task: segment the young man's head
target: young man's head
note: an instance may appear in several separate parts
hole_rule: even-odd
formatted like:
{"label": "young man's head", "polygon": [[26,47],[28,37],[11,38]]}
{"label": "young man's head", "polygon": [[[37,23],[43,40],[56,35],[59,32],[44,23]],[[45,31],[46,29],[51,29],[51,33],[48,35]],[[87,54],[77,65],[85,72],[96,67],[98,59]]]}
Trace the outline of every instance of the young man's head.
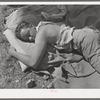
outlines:
{"label": "young man's head", "polygon": [[15,31],[15,36],[19,39],[25,42],[35,42],[36,32],[36,28],[34,27],[30,24],[26,22],[21,22],[23,23],[20,23],[17,27]]}

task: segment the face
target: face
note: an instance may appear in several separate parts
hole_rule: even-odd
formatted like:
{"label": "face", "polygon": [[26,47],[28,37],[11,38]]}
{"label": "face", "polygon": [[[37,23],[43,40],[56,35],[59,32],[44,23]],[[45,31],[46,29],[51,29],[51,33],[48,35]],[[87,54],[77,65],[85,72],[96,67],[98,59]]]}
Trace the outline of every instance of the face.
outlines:
{"label": "face", "polygon": [[36,29],[33,27],[31,28],[25,28],[21,29],[21,30],[20,34],[22,39],[27,42],[35,42],[36,33]]}

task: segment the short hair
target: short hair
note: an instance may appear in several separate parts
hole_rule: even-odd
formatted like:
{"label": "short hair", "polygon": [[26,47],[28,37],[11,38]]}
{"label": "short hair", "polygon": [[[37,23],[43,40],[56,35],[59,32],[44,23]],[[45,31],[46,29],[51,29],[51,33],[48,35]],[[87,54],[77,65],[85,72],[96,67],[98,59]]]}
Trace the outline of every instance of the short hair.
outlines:
{"label": "short hair", "polygon": [[15,32],[15,36],[19,39],[25,42],[25,41],[21,36],[20,34],[21,30],[22,29],[30,27],[32,27],[32,24],[31,24],[27,22],[24,21],[22,22],[16,27]]}

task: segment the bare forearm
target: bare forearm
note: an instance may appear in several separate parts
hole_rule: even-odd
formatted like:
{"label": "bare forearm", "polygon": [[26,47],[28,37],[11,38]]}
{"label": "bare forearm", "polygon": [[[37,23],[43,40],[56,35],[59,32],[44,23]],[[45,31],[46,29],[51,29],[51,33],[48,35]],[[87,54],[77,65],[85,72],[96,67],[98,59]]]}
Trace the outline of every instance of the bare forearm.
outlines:
{"label": "bare forearm", "polygon": [[51,17],[54,18],[63,18],[67,13],[67,11],[63,11],[57,14],[52,14]]}
{"label": "bare forearm", "polygon": [[62,15],[60,16],[65,16],[67,13],[67,7],[64,5],[58,5],[58,9],[62,10],[61,11],[58,15],[58,16]]}
{"label": "bare forearm", "polygon": [[16,58],[20,61],[26,65],[30,67],[32,67],[34,66],[31,66],[30,61],[30,57],[31,56],[27,55],[17,52],[13,52],[11,55]]}

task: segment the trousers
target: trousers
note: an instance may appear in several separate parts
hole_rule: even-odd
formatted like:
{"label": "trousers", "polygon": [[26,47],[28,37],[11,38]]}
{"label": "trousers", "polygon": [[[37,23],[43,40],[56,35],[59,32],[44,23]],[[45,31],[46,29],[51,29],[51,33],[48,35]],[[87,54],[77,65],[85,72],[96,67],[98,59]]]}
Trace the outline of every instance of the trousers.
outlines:
{"label": "trousers", "polygon": [[81,54],[83,55],[84,59],[88,62],[89,62],[90,65],[99,73],[100,73],[100,52],[99,37],[99,32],[100,31],[96,30],[86,27],[86,28],[75,30],[73,33],[73,48]]}

